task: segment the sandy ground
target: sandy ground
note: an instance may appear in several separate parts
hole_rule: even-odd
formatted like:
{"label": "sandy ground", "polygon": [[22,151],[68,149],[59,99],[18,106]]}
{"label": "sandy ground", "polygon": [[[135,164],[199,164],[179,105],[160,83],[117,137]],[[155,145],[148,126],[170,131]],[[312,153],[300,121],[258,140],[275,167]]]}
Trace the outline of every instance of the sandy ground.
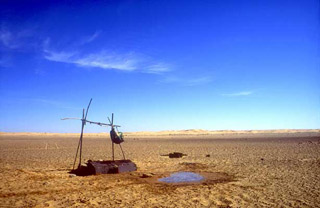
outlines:
{"label": "sandy ground", "polygon": [[[138,168],[137,172],[109,175],[101,175],[82,177],[70,177],[69,171],[72,167],[78,141],[78,134],[38,134],[22,133],[18,134],[0,133],[0,207],[320,207],[320,134],[319,130],[291,132],[286,130],[279,132],[227,132],[211,133],[199,131],[176,131],[157,133],[126,133],[127,138],[123,146],[126,156],[137,164]],[[84,148],[83,152],[84,160],[111,159],[111,144],[106,134],[87,134],[84,138]],[[191,171],[199,173],[208,178],[201,183],[178,185],[158,183],[156,179],[178,171]],[[175,151],[186,153],[185,157],[176,159],[160,156]],[[121,159],[121,152],[116,145],[116,158]],[[153,177],[147,178],[142,178],[143,173]]]}

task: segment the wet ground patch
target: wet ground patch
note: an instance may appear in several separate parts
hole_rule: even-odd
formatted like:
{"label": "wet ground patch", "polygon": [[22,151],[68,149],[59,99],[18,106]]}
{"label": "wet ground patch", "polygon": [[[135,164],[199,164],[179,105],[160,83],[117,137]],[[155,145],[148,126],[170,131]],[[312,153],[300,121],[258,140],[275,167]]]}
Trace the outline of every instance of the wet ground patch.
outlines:
{"label": "wet ground patch", "polygon": [[[154,173],[150,174],[151,173],[140,173],[140,175],[139,179],[140,183],[144,183],[152,185],[169,186],[174,186],[195,185],[207,185],[221,183],[227,183],[235,180],[234,176],[221,172],[209,172],[193,171],[195,172],[187,171],[179,171],[177,172]],[[144,177],[147,175],[149,177]]]}
{"label": "wet ground patch", "polygon": [[159,182],[170,183],[182,183],[195,182],[199,182],[205,179],[202,175],[192,172],[177,172],[172,174],[168,177],[166,177],[158,179]]}

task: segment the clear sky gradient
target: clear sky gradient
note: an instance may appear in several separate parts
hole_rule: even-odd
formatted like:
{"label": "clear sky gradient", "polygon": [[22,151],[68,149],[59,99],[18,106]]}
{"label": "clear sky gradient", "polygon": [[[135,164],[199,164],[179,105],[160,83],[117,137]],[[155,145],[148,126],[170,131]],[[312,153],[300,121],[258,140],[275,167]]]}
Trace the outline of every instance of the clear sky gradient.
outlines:
{"label": "clear sky gradient", "polygon": [[[0,32],[0,93],[1,97],[0,110],[0,131],[13,132],[80,132],[80,121],[60,121],[64,117],[81,117],[83,108],[94,98],[87,119],[103,122],[114,112],[116,123],[122,125],[122,131],[146,131],[192,129],[216,130],[221,129],[307,129],[320,127],[320,29],[320,9],[318,0],[234,1],[225,0],[213,1],[130,1],[12,1],[1,1]],[[104,132],[104,128],[88,124],[85,132]]]}

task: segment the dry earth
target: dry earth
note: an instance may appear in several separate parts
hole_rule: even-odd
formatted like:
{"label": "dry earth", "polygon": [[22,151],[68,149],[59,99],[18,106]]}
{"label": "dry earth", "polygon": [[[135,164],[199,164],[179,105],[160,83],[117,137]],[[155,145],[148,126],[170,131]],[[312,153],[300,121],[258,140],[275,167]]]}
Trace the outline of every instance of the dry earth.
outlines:
{"label": "dry earth", "polygon": [[[0,133],[0,207],[320,207],[320,130],[298,131],[247,131],[239,132],[229,131],[216,133],[198,130],[188,131],[174,131],[155,133],[140,132],[134,133],[126,133],[126,141],[123,145],[126,156],[137,164],[138,168],[137,172],[112,175],[102,175],[82,177],[70,177],[69,171],[72,167],[78,141],[78,134],[72,134]],[[84,138],[84,160],[110,159],[111,153],[111,144],[106,134],[86,134]],[[207,180],[199,184],[174,185],[158,183],[156,179],[177,171],[193,171],[207,176]],[[175,151],[187,154],[184,158],[170,159],[161,155]],[[121,159],[120,150],[116,147],[117,158]],[[143,174],[153,176],[149,178],[141,178]]]}

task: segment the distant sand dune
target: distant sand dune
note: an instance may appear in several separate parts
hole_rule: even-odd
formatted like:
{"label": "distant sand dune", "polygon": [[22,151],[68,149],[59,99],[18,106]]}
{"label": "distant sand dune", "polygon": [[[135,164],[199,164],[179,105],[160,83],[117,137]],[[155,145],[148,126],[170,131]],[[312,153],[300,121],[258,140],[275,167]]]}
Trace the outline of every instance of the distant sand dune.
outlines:
{"label": "distant sand dune", "polygon": [[[163,136],[180,136],[185,135],[183,136],[194,135],[217,135],[240,134],[285,134],[308,133],[313,133],[320,134],[320,129],[289,129],[267,130],[217,130],[213,131],[198,129],[190,129],[186,130],[178,130],[156,131],[148,131],[128,132],[124,132],[125,136]],[[51,136],[79,136],[79,133],[56,133],[34,132],[0,132],[0,135],[13,136]],[[110,134],[106,132],[100,133],[84,133],[85,135],[90,137],[92,136],[96,137],[97,136],[104,136]]]}

